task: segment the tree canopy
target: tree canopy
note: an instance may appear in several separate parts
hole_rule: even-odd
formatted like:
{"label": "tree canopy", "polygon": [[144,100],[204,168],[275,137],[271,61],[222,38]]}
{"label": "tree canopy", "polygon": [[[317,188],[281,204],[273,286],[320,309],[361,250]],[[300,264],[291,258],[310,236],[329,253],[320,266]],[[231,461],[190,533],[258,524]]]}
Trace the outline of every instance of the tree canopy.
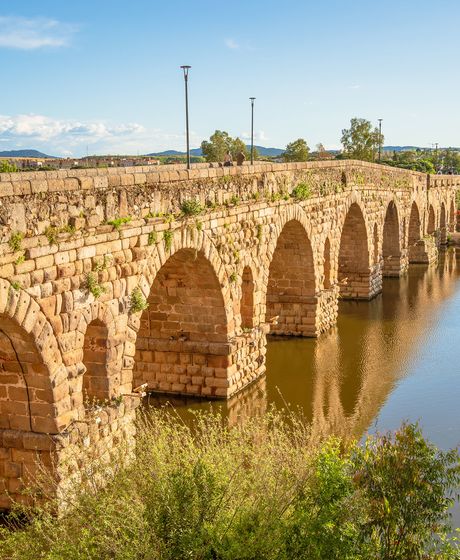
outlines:
{"label": "tree canopy", "polygon": [[288,144],[284,153],[283,152],[283,157],[286,162],[300,162],[307,161],[309,156],[309,148],[306,141],[302,138],[300,138]]}
{"label": "tree canopy", "polygon": [[207,162],[216,162],[223,161],[226,153],[230,151],[234,159],[240,150],[248,160],[249,153],[245,143],[239,138],[232,138],[226,131],[216,130],[210,137],[209,141],[205,140],[201,143],[202,152]]}
{"label": "tree canopy", "polygon": [[365,119],[359,118],[352,118],[350,122],[350,129],[342,129],[342,135],[341,140],[343,147],[344,157],[353,159],[357,159],[367,161],[374,161],[379,145],[383,145],[384,136],[380,134],[377,127],[373,128],[371,122]]}

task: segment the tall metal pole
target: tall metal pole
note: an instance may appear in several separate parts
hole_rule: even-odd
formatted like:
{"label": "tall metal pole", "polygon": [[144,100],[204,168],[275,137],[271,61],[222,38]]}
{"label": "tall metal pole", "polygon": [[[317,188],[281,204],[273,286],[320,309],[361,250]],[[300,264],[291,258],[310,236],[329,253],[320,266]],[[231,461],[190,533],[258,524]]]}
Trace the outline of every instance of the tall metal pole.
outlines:
{"label": "tall metal pole", "polygon": [[191,66],[187,65],[184,65],[180,67],[183,69],[185,86],[185,97],[186,119],[186,141],[187,163],[187,169],[190,169],[191,166],[190,157],[189,130],[189,121],[188,98],[188,73]]}
{"label": "tall metal pole", "polygon": [[379,143],[378,158],[379,164],[381,161],[381,157],[382,139],[381,133],[382,127],[382,120],[384,120],[380,118],[379,120],[378,118],[379,124]]}
{"label": "tall metal pole", "polygon": [[255,97],[250,97],[251,105],[251,165],[253,165],[254,157],[254,105]]}

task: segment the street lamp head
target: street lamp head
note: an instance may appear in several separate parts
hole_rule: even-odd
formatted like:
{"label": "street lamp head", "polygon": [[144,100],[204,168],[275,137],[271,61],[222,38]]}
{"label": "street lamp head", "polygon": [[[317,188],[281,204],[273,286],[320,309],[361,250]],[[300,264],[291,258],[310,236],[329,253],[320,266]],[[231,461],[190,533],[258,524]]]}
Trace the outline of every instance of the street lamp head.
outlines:
{"label": "street lamp head", "polygon": [[251,97],[248,99],[250,99],[252,103],[253,103],[256,98],[255,97]]}
{"label": "street lamp head", "polygon": [[179,67],[182,68],[184,73],[185,78],[186,77],[188,76],[188,72],[191,67],[190,65],[183,65]]}

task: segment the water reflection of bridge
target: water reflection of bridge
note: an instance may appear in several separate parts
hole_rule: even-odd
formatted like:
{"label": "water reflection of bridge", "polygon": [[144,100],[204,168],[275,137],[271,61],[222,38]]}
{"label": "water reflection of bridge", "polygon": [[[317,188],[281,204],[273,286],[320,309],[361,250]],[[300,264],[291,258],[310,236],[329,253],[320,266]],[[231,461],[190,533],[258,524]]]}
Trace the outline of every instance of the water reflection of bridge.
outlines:
{"label": "water reflection of bridge", "polygon": [[[315,340],[308,339],[272,341],[269,345],[267,375],[225,403],[214,404],[231,425],[263,412],[273,403],[279,408],[288,404],[291,410],[300,410],[311,424],[314,434],[320,436],[332,433],[360,437],[371,425],[397,383],[405,374],[407,368],[429,336],[441,304],[453,294],[458,274],[456,252],[449,249],[441,258],[438,267],[414,266],[406,277],[398,279],[386,279],[382,296],[370,302],[342,302],[337,327],[327,335]],[[209,404],[168,397],[168,401],[180,409],[208,407]]]}

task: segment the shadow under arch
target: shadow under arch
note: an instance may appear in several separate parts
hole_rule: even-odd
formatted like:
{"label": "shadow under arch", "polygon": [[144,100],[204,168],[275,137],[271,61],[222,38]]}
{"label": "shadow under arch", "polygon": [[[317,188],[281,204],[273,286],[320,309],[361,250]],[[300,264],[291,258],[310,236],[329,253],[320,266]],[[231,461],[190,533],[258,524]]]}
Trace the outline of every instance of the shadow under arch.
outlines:
{"label": "shadow under arch", "polygon": [[85,365],[86,371],[83,376],[83,393],[86,401],[102,401],[110,399],[112,397],[109,377],[107,369],[108,361],[108,347],[109,335],[107,325],[99,319],[94,319],[87,327],[84,339],[83,354],[83,364]]}
{"label": "shadow under arch", "polygon": [[383,261],[383,276],[399,276],[401,268],[401,252],[400,231],[398,211],[395,203],[391,201],[388,206],[385,215],[384,221],[382,245]]}
{"label": "shadow under arch", "polygon": [[447,229],[446,208],[444,202],[441,203],[440,216],[440,221],[439,225],[440,233],[440,243],[444,245],[447,241]]}
{"label": "shadow under arch", "polygon": [[276,247],[273,253],[269,267],[266,300],[266,321],[271,323],[271,334],[281,335],[308,336],[316,336],[316,315],[317,301],[315,296],[316,292],[316,279],[312,246],[306,231],[302,224],[296,219],[286,222],[277,240]]}
{"label": "shadow under arch", "polygon": [[254,297],[255,287],[252,270],[250,266],[245,266],[242,273],[242,282],[241,289],[242,291],[240,303],[241,327],[244,329],[249,329],[255,327],[254,312]]}
{"label": "shadow under arch", "polygon": [[355,201],[349,208],[344,221],[341,233],[339,254],[338,261],[338,271],[339,293],[340,297],[344,299],[369,299],[374,295],[370,288],[370,278],[369,255],[367,229],[363,213],[359,205]]}
{"label": "shadow under arch", "polygon": [[408,237],[408,255],[409,263],[418,263],[425,262],[424,253],[424,247],[421,239],[422,235],[421,231],[422,231],[419,208],[415,200],[412,204],[409,218]]}
{"label": "shadow under arch", "polygon": [[154,278],[147,301],[149,307],[141,313],[139,330],[137,334],[134,369],[133,374],[135,386],[147,383],[150,390],[212,396],[222,396],[229,384],[224,370],[229,364],[228,334],[231,327],[228,322],[222,289],[213,266],[203,252],[188,248],[184,248],[177,251],[167,259]]}
{"label": "shadow under arch", "polygon": [[428,213],[427,234],[430,235],[434,233],[436,229],[436,221],[434,209],[432,205],[430,204],[428,212]]}

